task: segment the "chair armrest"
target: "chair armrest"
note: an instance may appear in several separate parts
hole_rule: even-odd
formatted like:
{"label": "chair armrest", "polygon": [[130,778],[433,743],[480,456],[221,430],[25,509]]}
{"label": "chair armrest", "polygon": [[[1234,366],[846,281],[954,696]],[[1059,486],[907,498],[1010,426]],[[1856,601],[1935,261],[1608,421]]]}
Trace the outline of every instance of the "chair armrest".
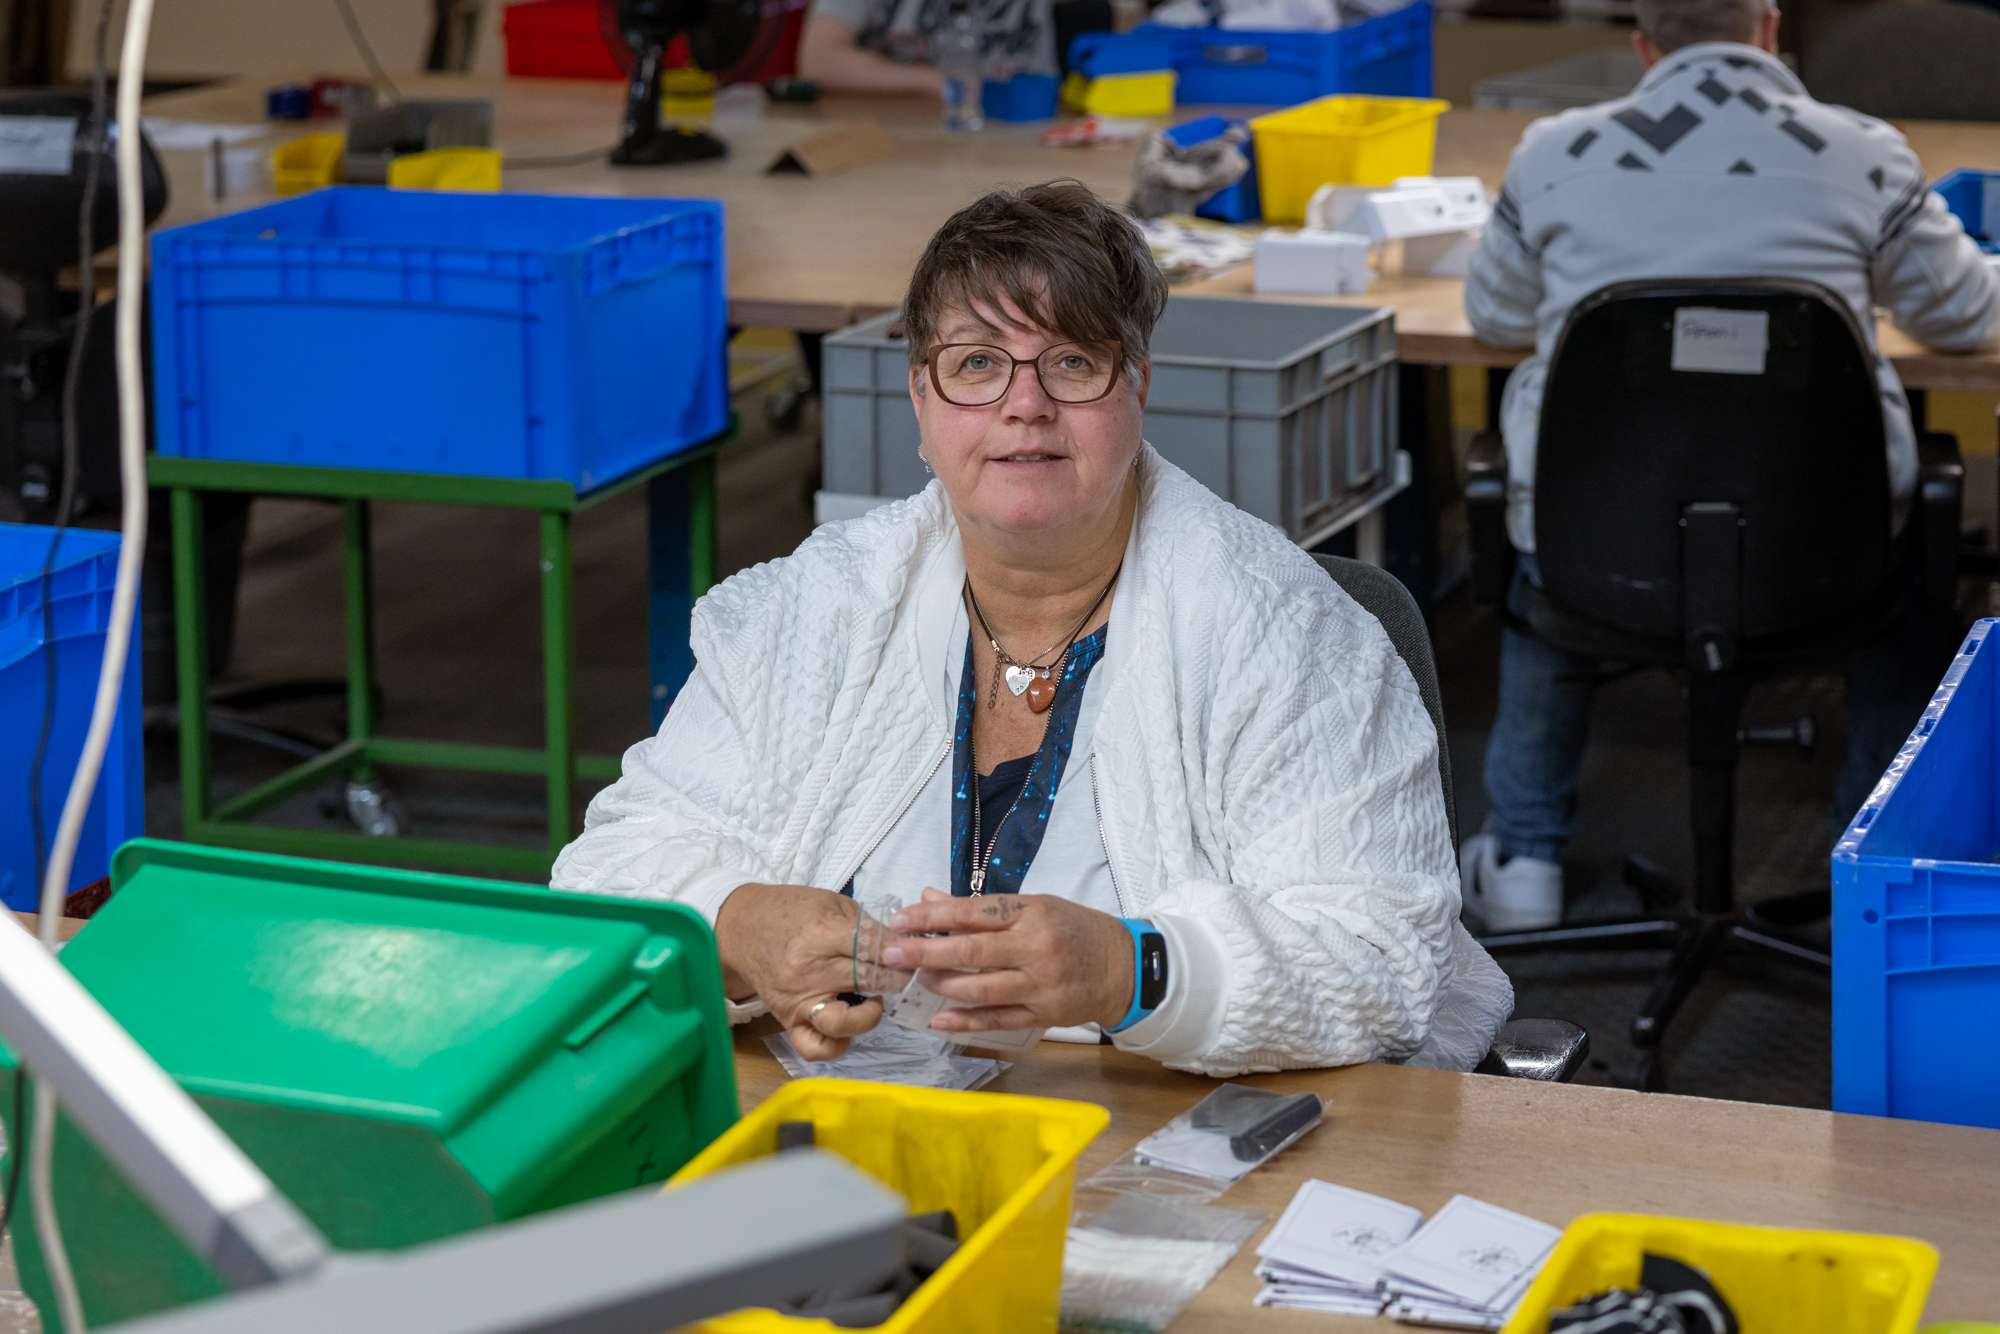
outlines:
{"label": "chair armrest", "polygon": [[1484,606],[1503,605],[1513,576],[1515,554],[1506,531],[1508,459],[1499,433],[1485,430],[1474,437],[1467,460],[1464,492],[1470,547],[1470,586],[1474,603]]}
{"label": "chair armrest", "polygon": [[1588,1033],[1582,1027],[1565,1021],[1548,1019],[1516,1019],[1504,1024],[1494,1042],[1489,1061],[1496,1061],[1510,1076],[1548,1082],[1570,1082],[1589,1052]]}
{"label": "chair armrest", "polygon": [[1915,511],[1912,517],[1921,565],[1923,603],[1927,612],[1947,613],[1956,607],[1958,565],[1964,506],[1964,467],[1955,435],[1926,431],[1918,440],[1918,486]]}

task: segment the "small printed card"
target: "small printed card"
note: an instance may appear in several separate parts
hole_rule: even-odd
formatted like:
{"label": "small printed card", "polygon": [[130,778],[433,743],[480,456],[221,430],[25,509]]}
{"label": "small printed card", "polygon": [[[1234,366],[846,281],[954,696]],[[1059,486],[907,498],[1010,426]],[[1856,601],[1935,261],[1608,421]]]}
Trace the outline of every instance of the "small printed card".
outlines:
{"label": "small printed card", "polygon": [[1560,1235],[1559,1230],[1527,1217],[1462,1195],[1453,1198],[1401,1246],[1381,1259],[1384,1274],[1423,1285],[1449,1301],[1490,1310],[1496,1308],[1524,1276],[1538,1269]]}

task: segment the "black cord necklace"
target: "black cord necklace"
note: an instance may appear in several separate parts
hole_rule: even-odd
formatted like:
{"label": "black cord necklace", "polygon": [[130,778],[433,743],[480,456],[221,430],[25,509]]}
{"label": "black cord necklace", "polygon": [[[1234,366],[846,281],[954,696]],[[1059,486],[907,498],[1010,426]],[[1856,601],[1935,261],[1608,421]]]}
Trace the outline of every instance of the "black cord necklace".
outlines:
{"label": "black cord necklace", "polygon": [[1001,646],[983,614],[968,577],[963,588],[973,612],[996,657],[996,667],[989,685],[988,710],[996,707],[998,685],[1004,674],[1010,692],[1018,698],[1026,693],[1029,709],[1038,714],[1045,712],[1053,701],[1055,691],[1051,679],[1053,668],[1064,660],[1060,656],[1054,664],[1044,665],[1041,660],[1058,651],[1065,657],[1115,585],[1122,570],[1122,559],[1110,579],[1070,633],[1026,663],[1016,659]]}

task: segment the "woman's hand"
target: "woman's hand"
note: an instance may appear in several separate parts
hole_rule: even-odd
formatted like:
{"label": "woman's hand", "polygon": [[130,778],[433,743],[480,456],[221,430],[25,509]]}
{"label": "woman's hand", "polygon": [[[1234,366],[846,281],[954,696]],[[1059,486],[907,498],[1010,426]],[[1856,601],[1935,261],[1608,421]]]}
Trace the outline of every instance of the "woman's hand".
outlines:
{"label": "woman's hand", "polygon": [[[836,996],[856,989],[857,976],[853,953],[859,905],[843,895],[805,885],[745,884],[725,898],[716,921],[716,938],[730,998],[740,1000],[756,994],[766,1002],[800,1056],[813,1061],[833,1060],[845,1053],[850,1039],[874,1028],[883,1014],[879,999],[852,1006]],[[859,971],[859,990],[871,992],[898,991],[908,980],[907,974],[870,969],[864,960]]]}
{"label": "woman's hand", "polygon": [[1133,987],[1133,949],[1131,935],[1119,919],[1060,898],[1038,895],[999,895],[960,899],[927,890],[922,901],[893,916],[890,927],[917,938],[928,933],[952,933],[938,937],[897,939],[883,951],[882,962],[894,968],[921,969],[923,985],[955,1003],[932,1020],[932,1028],[946,1033],[1079,1025],[1091,1021],[1110,1028],[1129,1010]]}

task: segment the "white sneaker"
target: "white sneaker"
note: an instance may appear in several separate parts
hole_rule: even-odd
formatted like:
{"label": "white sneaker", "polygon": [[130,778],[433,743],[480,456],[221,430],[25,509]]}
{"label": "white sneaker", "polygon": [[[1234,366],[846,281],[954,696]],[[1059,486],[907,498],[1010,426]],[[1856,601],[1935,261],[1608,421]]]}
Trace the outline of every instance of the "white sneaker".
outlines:
{"label": "white sneaker", "polygon": [[1466,840],[1461,849],[1461,885],[1464,910],[1479,921],[1488,932],[1530,930],[1555,926],[1561,922],[1563,907],[1563,876],[1560,864],[1538,859],[1517,856],[1501,864],[1497,839],[1493,835],[1481,833]]}

